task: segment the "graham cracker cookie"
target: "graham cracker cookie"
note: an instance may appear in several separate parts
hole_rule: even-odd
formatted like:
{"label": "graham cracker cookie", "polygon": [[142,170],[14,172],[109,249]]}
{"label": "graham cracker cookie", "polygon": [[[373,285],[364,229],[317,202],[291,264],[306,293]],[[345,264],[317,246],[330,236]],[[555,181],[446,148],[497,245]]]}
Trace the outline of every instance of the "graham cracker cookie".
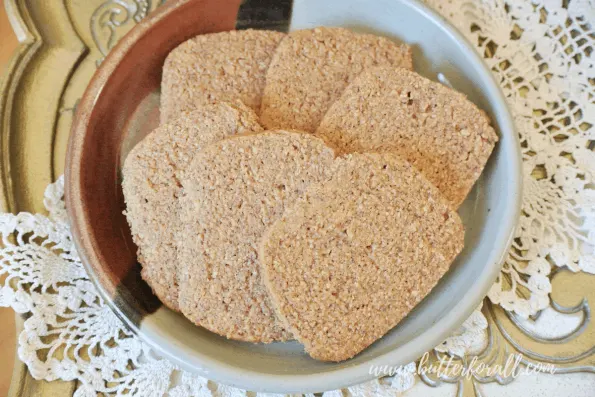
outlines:
{"label": "graham cracker cookie", "polygon": [[342,152],[395,152],[418,168],[430,181],[436,185],[455,208],[460,205],[481,173],[498,139],[487,115],[462,94],[441,84],[429,80],[411,71],[386,67],[377,67],[366,71],[356,78],[329,110],[315,133],[323,137]]}
{"label": "graham cracker cookie", "polygon": [[131,150],[126,159],[122,170],[123,178],[122,187],[126,204],[125,214],[129,223],[134,241],[138,248],[137,255],[142,267],[141,277],[151,286],[156,296],[167,306],[174,310],[178,310],[178,282],[176,274],[177,253],[176,242],[179,225],[179,204],[178,199],[182,193],[179,177],[180,170],[185,169],[196,153],[204,146],[230,135],[238,133],[262,130],[253,111],[240,103],[233,104],[220,102],[201,106],[190,112],[183,112],[175,119],[153,131]]}
{"label": "graham cracker cookie", "polygon": [[459,217],[439,191],[410,164],[389,153],[383,154],[353,154],[337,160],[334,175],[326,182],[311,185],[304,196],[267,230],[261,241],[259,255],[264,281],[278,316],[314,359],[326,361],[341,361],[353,357],[397,325],[434,287],[463,247],[464,229]]}
{"label": "graham cracker cookie", "polygon": [[280,43],[268,70],[262,101],[261,122],[264,127],[269,129],[280,128],[297,129],[313,133],[329,107],[341,94],[350,81],[367,68],[378,65],[412,69],[411,49],[406,45],[396,43],[386,38],[370,34],[359,34],[343,28],[330,28],[321,27],[313,29],[291,32]]}
{"label": "graham cracker cookie", "polygon": [[281,131],[268,131],[263,133],[229,137],[202,150],[183,174],[182,183],[190,200],[184,201],[187,247],[180,261],[180,310],[193,322],[227,338],[245,341],[266,343],[278,340],[287,340],[292,337],[277,320],[260,275],[260,267],[257,253],[259,240],[267,227],[280,217],[284,210],[295,202],[310,184],[327,178],[335,153],[319,139],[309,134]]}
{"label": "graham cracker cookie", "polygon": [[161,102],[161,122],[165,123],[181,111],[190,110],[199,105],[214,100],[232,101],[240,100],[256,112],[260,112],[262,94],[265,83],[265,75],[274,52],[284,33],[262,30],[242,30],[200,35],[181,44],[168,55],[163,67]]}

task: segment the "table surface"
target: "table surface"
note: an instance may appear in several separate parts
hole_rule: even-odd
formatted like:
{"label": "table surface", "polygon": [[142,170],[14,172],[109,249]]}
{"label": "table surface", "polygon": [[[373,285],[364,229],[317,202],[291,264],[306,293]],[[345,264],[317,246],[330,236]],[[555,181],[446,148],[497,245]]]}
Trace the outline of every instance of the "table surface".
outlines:
{"label": "table surface", "polygon": [[[0,323],[3,327],[0,327],[0,396],[6,396],[9,388],[15,357],[16,344],[14,314],[13,310],[9,308],[0,308]],[[18,42],[9,24],[4,6],[4,1],[0,0],[0,76],[2,75],[9,59]]]}

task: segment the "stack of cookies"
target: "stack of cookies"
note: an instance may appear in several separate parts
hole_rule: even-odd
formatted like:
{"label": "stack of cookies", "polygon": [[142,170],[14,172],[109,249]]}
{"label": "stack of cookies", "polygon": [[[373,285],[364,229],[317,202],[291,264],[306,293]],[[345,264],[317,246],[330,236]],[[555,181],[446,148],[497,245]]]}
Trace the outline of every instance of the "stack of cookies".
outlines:
{"label": "stack of cookies", "polygon": [[142,266],[142,276],[162,302],[198,325],[230,339],[260,343],[297,339],[313,359],[339,362],[353,357],[397,325],[434,287],[464,246],[464,228],[456,211],[482,171],[498,138],[485,113],[456,91],[415,74],[410,48],[382,37],[336,28],[319,28],[288,33],[250,30],[201,35],[180,45],[168,56],[163,69],[160,126],[130,151],[123,168],[123,190],[127,206],[126,213]]}

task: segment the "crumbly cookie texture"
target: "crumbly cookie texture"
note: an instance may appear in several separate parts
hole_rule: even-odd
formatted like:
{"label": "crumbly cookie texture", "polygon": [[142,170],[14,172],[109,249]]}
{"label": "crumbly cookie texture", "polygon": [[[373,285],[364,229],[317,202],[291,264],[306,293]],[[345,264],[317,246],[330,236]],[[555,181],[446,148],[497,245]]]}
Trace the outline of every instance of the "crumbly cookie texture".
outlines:
{"label": "crumbly cookie texture", "polygon": [[269,228],[261,241],[259,255],[264,281],[278,316],[314,359],[327,361],[341,361],[353,357],[397,325],[430,291],[444,274],[463,247],[464,230],[460,218],[440,192],[412,166],[395,155],[387,154],[353,154],[337,160],[334,174],[329,181],[311,185],[304,196]]}
{"label": "crumbly cookie texture", "polygon": [[123,176],[122,186],[127,209],[125,213],[132,232],[133,239],[138,248],[137,258],[142,265],[142,277],[151,287],[156,296],[166,305],[174,310],[178,310],[178,282],[176,269],[177,257],[176,239],[179,232],[179,204],[178,199],[182,194],[179,178],[180,171],[186,167],[195,155],[203,146],[233,134],[262,130],[253,111],[241,103],[227,103],[221,102],[201,106],[191,112],[183,112],[177,118],[155,130],[136,145],[126,158],[122,172]]}
{"label": "crumbly cookie texture", "polygon": [[430,181],[436,185],[455,208],[460,205],[481,173],[498,139],[487,115],[463,95],[441,84],[429,80],[411,71],[387,67],[376,67],[365,71],[352,82],[328,111],[315,134],[324,137],[341,152],[395,152],[418,168]]}
{"label": "crumbly cookie texture", "polygon": [[186,249],[181,259],[180,310],[193,322],[230,339],[254,342],[268,342],[291,339],[291,335],[276,318],[261,277],[257,252],[259,240],[267,227],[280,217],[284,210],[298,199],[310,184],[328,178],[335,152],[325,145],[323,141],[309,134],[280,131],[269,131],[259,134],[251,134],[229,138],[207,147],[196,156],[182,177],[182,183],[190,200],[186,201]]}
{"label": "crumbly cookie texture", "polygon": [[163,67],[161,105],[161,122],[165,123],[180,112],[193,109],[200,104],[215,100],[231,101],[240,100],[256,112],[260,111],[262,93],[265,83],[265,76],[274,52],[284,33],[260,30],[242,30],[200,35],[181,44],[168,55]]}
{"label": "crumbly cookie texture", "polygon": [[407,45],[395,43],[389,39],[369,34],[359,34],[343,28],[328,28],[320,27],[315,29],[296,31],[289,34],[279,44],[267,73],[267,79],[262,100],[261,123],[267,129],[286,128],[314,132],[330,105],[340,96],[347,85],[365,69],[377,65],[383,65],[393,67],[413,68],[411,50]]}

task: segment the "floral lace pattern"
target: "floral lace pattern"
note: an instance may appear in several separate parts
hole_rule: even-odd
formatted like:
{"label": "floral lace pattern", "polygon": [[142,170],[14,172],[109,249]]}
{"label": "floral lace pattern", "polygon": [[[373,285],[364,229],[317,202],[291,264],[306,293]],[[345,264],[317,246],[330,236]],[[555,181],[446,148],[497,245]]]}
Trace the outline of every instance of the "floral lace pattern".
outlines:
{"label": "floral lace pattern", "polygon": [[551,289],[549,275],[553,267],[567,266],[573,271],[595,272],[595,188],[595,29],[590,22],[595,21],[595,2],[588,0],[555,1],[551,0],[513,1],[493,0],[472,1],[458,0],[430,0],[430,4],[449,19],[475,45],[500,83],[514,117],[517,130],[520,135],[524,164],[524,185],[523,212],[511,252],[498,280],[489,293],[491,301],[523,317],[533,315],[548,306]]}
{"label": "floral lace pattern", "polygon": [[[17,312],[30,314],[19,337],[19,356],[35,378],[49,380],[79,380],[81,384],[76,393],[76,397],[95,396],[98,392],[122,395],[186,397],[195,396],[245,396],[245,391],[211,382],[201,377],[179,370],[170,362],[157,356],[148,346],[130,332],[103,301],[88,278],[74,247],[67,220],[63,198],[64,182],[62,177],[46,189],[44,202],[49,212],[48,216],[25,213],[0,215],[0,230],[3,246],[0,252],[0,305],[13,308]],[[459,332],[440,347],[441,351],[451,350],[460,352],[486,327],[485,318],[478,310],[461,328]],[[412,363],[390,379],[370,382],[350,389],[354,396],[378,388],[395,388],[406,391],[414,383],[415,364]]]}
{"label": "floral lace pattern", "polygon": [[[554,1],[550,0],[511,1],[495,0],[426,0],[462,31],[483,56],[501,85],[513,114],[522,145],[525,187],[522,216],[511,251],[499,277],[489,293],[490,300],[521,317],[531,316],[550,305],[551,273],[554,268],[566,266],[573,271],[595,273],[595,87],[595,31],[589,22],[595,20],[595,2],[588,0]],[[35,378],[49,380],[79,380],[76,397],[93,396],[102,393],[114,395],[187,397],[192,396],[246,396],[245,391],[218,384],[180,370],[157,355],[145,344],[129,332],[98,295],[81,264],[70,234],[63,198],[63,182],[61,178],[47,188],[44,202],[49,214],[0,214],[2,245],[0,252],[0,306],[12,307],[16,312],[29,314],[19,340],[18,354]],[[485,343],[487,320],[478,309],[451,338],[434,349],[458,357],[473,353]],[[349,388],[350,396],[389,395],[410,389],[415,381],[416,364],[411,363],[396,375]],[[344,395],[338,390],[325,393],[325,397]]]}

